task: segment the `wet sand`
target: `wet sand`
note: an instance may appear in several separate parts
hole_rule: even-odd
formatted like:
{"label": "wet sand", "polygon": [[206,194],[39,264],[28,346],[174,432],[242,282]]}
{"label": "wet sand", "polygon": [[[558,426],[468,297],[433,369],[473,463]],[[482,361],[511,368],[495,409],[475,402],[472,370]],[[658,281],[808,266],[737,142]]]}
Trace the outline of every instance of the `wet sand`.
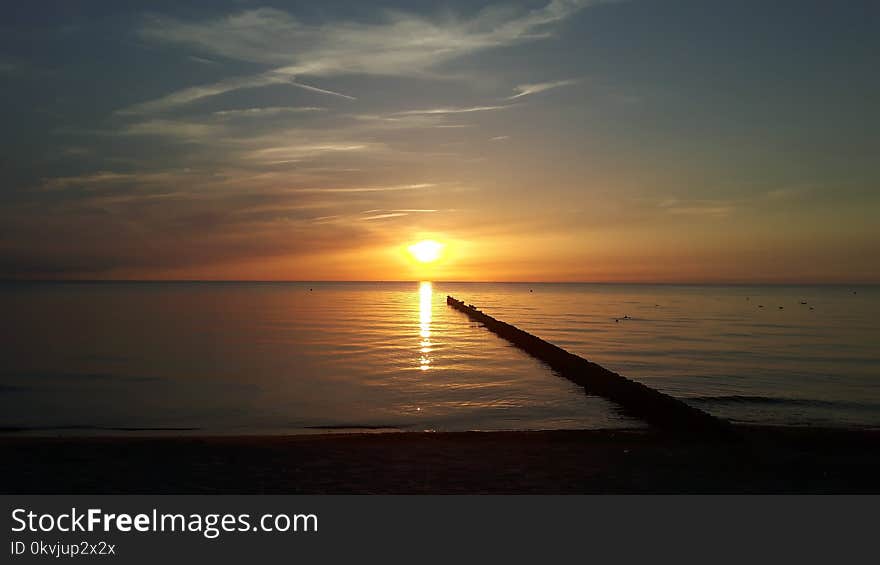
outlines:
{"label": "wet sand", "polygon": [[742,440],[732,444],[666,435],[651,430],[348,434],[242,437],[95,437],[89,438],[8,436],[0,438],[5,463],[0,468],[0,484],[4,493],[456,493],[880,493],[880,431],[740,427]]}

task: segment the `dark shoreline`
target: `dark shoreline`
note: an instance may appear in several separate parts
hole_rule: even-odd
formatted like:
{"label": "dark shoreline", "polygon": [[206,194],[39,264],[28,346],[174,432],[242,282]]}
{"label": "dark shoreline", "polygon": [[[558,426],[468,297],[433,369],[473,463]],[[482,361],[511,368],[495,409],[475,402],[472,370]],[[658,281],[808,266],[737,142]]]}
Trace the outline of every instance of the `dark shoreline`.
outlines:
{"label": "dark shoreline", "polygon": [[650,430],[592,430],[568,431],[339,433],[290,436],[139,436],[72,437],[0,436],[5,463],[0,467],[0,491],[7,494],[139,493],[143,494],[272,493],[276,494],[465,493],[534,493],[880,493],[880,430],[736,426],[741,440],[733,442],[683,437]]}

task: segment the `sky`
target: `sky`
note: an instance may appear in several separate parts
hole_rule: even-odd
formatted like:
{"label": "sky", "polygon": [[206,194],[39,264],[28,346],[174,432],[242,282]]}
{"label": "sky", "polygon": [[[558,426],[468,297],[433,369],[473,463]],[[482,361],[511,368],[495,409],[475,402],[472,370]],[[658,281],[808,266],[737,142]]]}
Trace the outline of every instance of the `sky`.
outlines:
{"label": "sky", "polygon": [[[880,4],[874,1],[714,0],[540,0],[531,2],[126,2],[21,2],[5,5],[0,20],[0,278],[65,279],[395,280],[849,283],[879,283],[880,102]],[[443,244],[440,260],[422,265],[407,253],[408,246],[426,238]]]}

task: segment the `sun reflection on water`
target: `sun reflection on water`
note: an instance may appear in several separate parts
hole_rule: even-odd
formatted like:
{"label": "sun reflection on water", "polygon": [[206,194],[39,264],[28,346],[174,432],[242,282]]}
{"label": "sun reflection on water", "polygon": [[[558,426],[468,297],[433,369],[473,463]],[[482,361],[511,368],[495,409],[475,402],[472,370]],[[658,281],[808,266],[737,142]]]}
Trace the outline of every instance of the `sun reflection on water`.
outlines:
{"label": "sun reflection on water", "polygon": [[430,353],[432,352],[431,331],[432,309],[432,298],[433,290],[432,283],[428,281],[421,281],[419,287],[419,304],[420,348],[419,367],[423,372],[431,368],[431,360]]}

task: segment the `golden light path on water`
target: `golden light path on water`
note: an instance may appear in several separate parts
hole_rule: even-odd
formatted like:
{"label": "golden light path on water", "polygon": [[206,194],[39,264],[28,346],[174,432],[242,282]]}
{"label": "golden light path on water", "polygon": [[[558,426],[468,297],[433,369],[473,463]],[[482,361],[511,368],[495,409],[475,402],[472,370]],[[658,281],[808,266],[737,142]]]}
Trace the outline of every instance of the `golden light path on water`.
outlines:
{"label": "golden light path on water", "polygon": [[431,368],[431,359],[430,354],[432,351],[431,332],[433,284],[428,281],[421,281],[419,287],[419,305],[420,343],[420,350],[419,367],[423,372]]}

